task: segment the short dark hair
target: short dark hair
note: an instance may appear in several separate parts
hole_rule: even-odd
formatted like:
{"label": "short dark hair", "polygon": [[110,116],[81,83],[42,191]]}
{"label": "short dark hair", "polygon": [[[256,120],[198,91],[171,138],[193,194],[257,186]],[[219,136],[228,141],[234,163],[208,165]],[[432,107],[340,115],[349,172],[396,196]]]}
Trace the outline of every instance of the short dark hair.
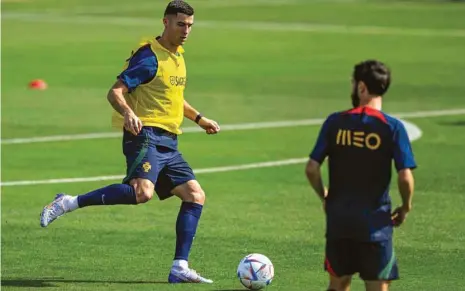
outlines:
{"label": "short dark hair", "polygon": [[391,73],[389,68],[383,63],[379,61],[375,60],[367,60],[354,65],[353,78],[356,83],[363,81],[367,88],[368,92],[372,95],[376,95],[381,96],[386,93],[390,85],[391,81]]}
{"label": "short dark hair", "polygon": [[171,15],[177,15],[177,13],[182,13],[191,16],[194,14],[194,10],[192,6],[190,6],[187,2],[180,0],[174,0],[169,3],[166,8],[164,14],[164,16]]}

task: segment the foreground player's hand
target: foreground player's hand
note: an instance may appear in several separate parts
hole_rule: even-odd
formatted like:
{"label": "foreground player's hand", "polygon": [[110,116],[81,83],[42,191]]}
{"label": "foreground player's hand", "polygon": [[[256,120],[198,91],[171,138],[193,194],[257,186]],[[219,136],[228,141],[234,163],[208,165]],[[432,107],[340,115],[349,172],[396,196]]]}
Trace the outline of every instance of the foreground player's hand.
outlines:
{"label": "foreground player's hand", "polygon": [[209,118],[202,117],[199,122],[199,126],[205,130],[207,134],[215,134],[219,132],[220,130],[220,128],[217,122],[213,120],[207,119]]}
{"label": "foreground player's hand", "polygon": [[131,111],[127,111],[129,112],[125,112],[124,117],[124,128],[128,131],[132,133],[134,135],[136,135],[141,131],[142,127],[143,126],[141,120]]}
{"label": "foreground player's hand", "polygon": [[401,207],[396,208],[393,212],[391,216],[391,218],[395,227],[397,227],[401,225],[405,220],[409,212],[409,209],[406,207],[401,206]]}

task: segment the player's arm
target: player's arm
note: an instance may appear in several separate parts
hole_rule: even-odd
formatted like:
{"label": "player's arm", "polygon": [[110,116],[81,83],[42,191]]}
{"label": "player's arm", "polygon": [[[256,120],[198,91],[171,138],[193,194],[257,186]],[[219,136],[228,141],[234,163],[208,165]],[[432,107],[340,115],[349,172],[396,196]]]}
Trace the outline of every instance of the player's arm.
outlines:
{"label": "player's arm", "polygon": [[119,78],[110,89],[107,95],[107,99],[113,108],[124,117],[124,125],[125,129],[129,131],[135,135],[142,129],[142,123],[138,117],[134,113],[125,100],[124,95],[128,90],[127,86]]}
{"label": "player's arm", "polygon": [[116,78],[118,79],[109,91],[107,97],[108,100],[114,109],[124,117],[124,125],[125,129],[136,135],[139,133],[143,125],[141,121],[127,103],[123,95],[134,90],[140,85],[148,82],[155,77],[158,69],[158,62],[156,57],[151,50],[149,46],[143,46],[134,53],[133,52],[128,60],[128,67]]}
{"label": "player's arm", "polygon": [[392,217],[395,226],[400,226],[405,220],[412,207],[412,203],[414,191],[414,179],[412,170],[417,167],[414,158],[412,149],[408,135],[403,125],[400,121],[394,132],[394,139],[393,137],[394,147],[393,156],[396,169],[398,173],[398,180],[397,178],[398,187],[402,200],[402,205],[394,210]]}
{"label": "player's arm", "polygon": [[124,94],[128,92],[128,88],[127,87],[121,80],[117,80],[114,84],[110,89],[107,95],[107,99],[110,103],[113,108],[119,113],[124,116],[125,113],[128,112],[132,111],[132,110],[127,103],[124,97]]}
{"label": "player's arm", "polygon": [[184,116],[189,119],[195,122],[196,122],[196,118],[198,117],[201,119],[205,118],[193,107],[185,100],[184,101]]}
{"label": "player's arm", "polygon": [[308,180],[314,190],[318,196],[321,200],[323,203],[327,193],[327,192],[324,186],[324,185],[321,174],[320,163],[312,159],[310,159],[307,164],[305,171]]}
{"label": "player's arm", "polygon": [[202,115],[193,107],[186,101],[184,99],[184,116],[189,119],[195,122],[202,128],[206,131],[207,134],[215,134],[219,132],[220,128],[217,122],[213,120],[207,118]]}
{"label": "player's arm", "polygon": [[409,212],[411,210],[414,190],[414,179],[412,171],[410,168],[405,168],[407,169],[403,169],[398,172],[398,187],[402,200],[402,205],[401,207],[405,209],[406,212]]}
{"label": "player's arm", "polygon": [[328,154],[329,148],[329,128],[330,118],[327,118],[320,130],[318,138],[313,150],[310,155],[310,159],[306,166],[305,173],[308,180],[310,184],[323,203],[327,195],[327,191],[325,187],[322,179],[321,170],[321,165],[325,159]]}

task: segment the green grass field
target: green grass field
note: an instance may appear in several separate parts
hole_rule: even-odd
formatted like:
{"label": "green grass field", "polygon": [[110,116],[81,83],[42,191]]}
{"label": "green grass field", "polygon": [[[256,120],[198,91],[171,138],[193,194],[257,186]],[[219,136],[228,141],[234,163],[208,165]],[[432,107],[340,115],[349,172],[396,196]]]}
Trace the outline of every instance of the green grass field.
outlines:
{"label": "green grass field", "polygon": [[[185,47],[188,72],[187,100],[207,116],[226,124],[323,118],[333,111],[350,107],[350,77],[354,63],[369,58],[378,58],[388,63],[393,71],[393,85],[385,100],[384,110],[389,113],[465,109],[465,4],[445,1],[428,1],[190,0],[196,11],[196,25]],[[304,163],[291,165],[226,172],[197,174],[207,196],[207,201],[189,263],[202,274],[214,280],[215,285],[190,285],[172,286],[165,283],[174,251],[175,236],[174,225],[180,202],[176,199],[133,206],[93,207],[75,211],[44,230],[39,225],[39,212],[58,192],[81,194],[117,181],[48,184],[25,186],[2,186],[1,259],[2,290],[244,290],[236,277],[236,267],[243,256],[255,252],[266,254],[274,262],[276,277],[268,290],[325,290],[327,277],[322,269],[324,242],[324,215],[303,174]],[[77,0],[2,0],[2,140],[43,136],[109,132],[111,111],[105,96],[130,52],[142,37],[157,35],[161,30],[161,17],[167,1]],[[402,279],[391,286],[394,291],[464,290],[465,256],[465,161],[465,115],[407,118],[421,129],[424,135],[413,144],[418,165],[414,208],[405,225],[394,234]],[[2,145],[2,182],[87,177],[125,174],[125,163],[119,138],[97,139]],[[181,151],[194,169],[228,166],[306,157],[312,148],[319,126],[294,127],[225,131],[216,136],[188,132],[180,137]],[[27,88],[28,81],[40,77],[48,82],[49,90],[33,92]],[[392,193],[395,204],[400,201],[394,182]],[[363,290],[362,283],[355,279],[352,290]],[[195,125],[187,120],[184,127]]]}

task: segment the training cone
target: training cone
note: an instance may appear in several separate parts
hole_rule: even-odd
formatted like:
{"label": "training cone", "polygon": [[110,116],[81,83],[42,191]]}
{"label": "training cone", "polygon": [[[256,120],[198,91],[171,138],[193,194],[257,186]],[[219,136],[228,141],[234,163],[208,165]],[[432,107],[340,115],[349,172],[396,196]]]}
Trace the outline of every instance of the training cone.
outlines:
{"label": "training cone", "polygon": [[46,85],[45,81],[38,79],[34,80],[29,83],[29,88],[35,90],[45,90],[47,87],[47,83]]}

